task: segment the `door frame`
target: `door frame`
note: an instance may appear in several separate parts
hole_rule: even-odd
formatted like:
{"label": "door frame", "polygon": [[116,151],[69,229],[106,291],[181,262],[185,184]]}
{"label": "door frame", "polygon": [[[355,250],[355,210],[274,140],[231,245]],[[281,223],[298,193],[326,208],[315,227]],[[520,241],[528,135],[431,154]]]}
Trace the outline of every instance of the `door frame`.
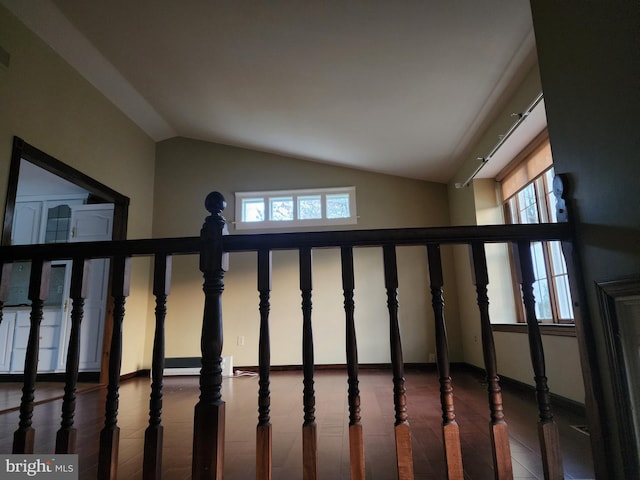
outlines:
{"label": "door frame", "polygon": [[128,211],[130,199],[105,185],[29,144],[19,137],[15,136],[13,140],[12,154],[9,174],[3,227],[1,241],[1,245],[9,245],[10,243],[20,169],[20,161],[23,159],[88,191],[91,197],[99,199],[101,203],[114,203],[114,219],[112,240],[125,240],[127,231]]}
{"label": "door frame", "polygon": [[613,387],[617,420],[620,432],[622,455],[624,460],[625,478],[640,478],[640,455],[637,448],[640,443],[639,432],[635,432],[635,426],[630,420],[632,416],[632,410],[630,390],[632,387],[628,381],[625,363],[624,346],[621,340],[623,333],[620,316],[617,307],[617,301],[622,298],[640,295],[640,276],[596,283],[596,290],[603,323],[604,342],[611,367],[610,369]]}
{"label": "door frame", "polygon": [[[19,137],[14,136],[8,183],[2,234],[0,241],[0,245],[10,245],[20,169],[21,160],[25,160],[55,175],[76,185],[89,192],[89,199],[93,199],[95,203],[114,203],[112,240],[126,240],[129,207],[130,199],[107,186],[29,144]],[[108,376],[108,367],[110,352],[110,342],[113,326],[112,308],[107,304],[107,314],[105,318],[102,361],[100,375],[100,383],[106,383]]]}

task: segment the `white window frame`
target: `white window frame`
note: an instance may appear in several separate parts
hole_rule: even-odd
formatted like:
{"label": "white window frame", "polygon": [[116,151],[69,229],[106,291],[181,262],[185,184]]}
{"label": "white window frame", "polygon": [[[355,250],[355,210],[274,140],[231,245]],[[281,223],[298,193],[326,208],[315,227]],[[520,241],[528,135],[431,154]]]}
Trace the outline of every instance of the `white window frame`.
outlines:
{"label": "white window frame", "polygon": [[[328,227],[342,225],[352,225],[357,224],[356,197],[356,190],[354,186],[346,187],[305,189],[249,192],[235,192],[235,220],[234,225],[237,230],[245,230],[279,228],[314,227]],[[308,196],[321,196],[322,212],[321,218],[305,219],[298,218],[298,198]],[[288,197],[292,198],[294,211],[292,220],[270,220],[269,215],[270,199]],[[340,218],[327,218],[326,206],[327,196],[345,194],[349,197],[349,216]],[[244,221],[243,216],[243,200],[264,199],[265,220],[260,221]]]}

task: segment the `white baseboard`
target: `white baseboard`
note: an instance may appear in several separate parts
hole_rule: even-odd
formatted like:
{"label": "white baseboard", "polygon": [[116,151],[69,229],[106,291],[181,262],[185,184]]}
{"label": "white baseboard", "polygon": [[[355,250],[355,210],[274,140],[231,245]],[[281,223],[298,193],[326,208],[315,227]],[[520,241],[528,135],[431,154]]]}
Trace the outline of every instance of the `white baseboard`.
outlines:
{"label": "white baseboard", "polygon": [[[164,368],[164,376],[179,376],[200,375],[200,367],[176,367],[172,368]],[[233,368],[233,356],[222,356],[222,373],[223,377],[230,377],[234,375]]]}

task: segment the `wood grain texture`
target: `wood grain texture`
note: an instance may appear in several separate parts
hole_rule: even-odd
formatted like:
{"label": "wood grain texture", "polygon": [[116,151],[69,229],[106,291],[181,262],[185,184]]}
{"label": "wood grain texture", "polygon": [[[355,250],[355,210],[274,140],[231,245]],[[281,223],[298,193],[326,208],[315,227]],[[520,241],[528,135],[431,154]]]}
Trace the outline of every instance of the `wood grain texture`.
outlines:
{"label": "wood grain texture", "polygon": [[396,446],[396,455],[398,479],[401,480],[414,480],[414,470],[412,450],[411,430],[408,423],[401,423],[394,426]]}
{"label": "wood grain texture", "polygon": [[[433,369],[419,370],[407,367],[406,376],[408,405],[411,412],[411,433],[415,479],[445,479],[447,474],[444,459],[441,423],[438,373]],[[316,371],[318,442],[318,478],[323,479],[350,479],[350,461],[346,369]],[[393,395],[389,386],[391,369],[365,369],[360,372],[365,459],[368,478],[385,480],[397,477],[395,451],[395,433],[391,420],[393,413]],[[456,383],[457,418],[461,426],[462,454],[466,480],[485,480],[494,478],[490,436],[487,426],[486,386],[483,375],[452,364],[452,377]],[[226,406],[226,453],[224,467],[224,480],[245,480],[256,477],[256,453],[255,428],[257,376],[224,377],[222,393]],[[302,479],[300,414],[302,390],[302,371],[277,371],[272,373],[273,479]],[[199,389],[197,377],[165,377],[163,420],[164,432],[163,459],[163,478],[170,480],[189,480],[191,475],[193,405],[198,401]],[[121,430],[118,463],[118,479],[142,480],[144,430],[148,423],[149,377],[137,377],[122,382],[120,392],[122,411],[119,422]],[[544,479],[536,421],[538,408],[530,391],[514,390],[506,383],[503,390],[504,401],[509,408],[509,428],[515,479]],[[99,434],[102,427],[105,389],[83,390],[88,384],[80,384],[77,399],[76,423],[78,428],[79,479],[91,479],[97,476]],[[594,479],[589,437],[573,429],[570,425],[585,425],[586,418],[559,406],[553,406],[559,431],[566,478]],[[36,452],[53,452],[62,398],[44,403],[36,402],[33,425],[38,431]],[[12,410],[1,414],[0,452],[9,453],[12,445],[11,426],[17,424],[19,396],[0,396],[0,401],[11,401]],[[61,384],[38,382],[36,399],[41,400],[61,391]],[[4,383],[2,392],[15,388],[18,393],[20,385]]]}
{"label": "wood grain texture", "polygon": [[270,425],[258,425],[256,431],[256,480],[271,480],[272,476],[272,466],[273,462],[272,451],[272,426]]}
{"label": "wood grain texture", "polygon": [[302,426],[303,462],[303,480],[317,480],[318,476],[318,451],[317,428],[316,423],[311,423]]}

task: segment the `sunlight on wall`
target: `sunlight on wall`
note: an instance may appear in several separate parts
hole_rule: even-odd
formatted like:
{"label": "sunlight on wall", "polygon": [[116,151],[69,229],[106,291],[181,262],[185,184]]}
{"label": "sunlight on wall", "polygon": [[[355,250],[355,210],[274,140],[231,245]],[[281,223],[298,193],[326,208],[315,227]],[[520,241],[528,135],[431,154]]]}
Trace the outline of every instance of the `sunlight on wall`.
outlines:
{"label": "sunlight on wall", "polygon": [[[223,294],[223,316],[225,337],[223,355],[233,355],[234,366],[256,366],[258,361],[259,317],[259,299],[257,288],[256,254],[252,253],[235,253],[230,255],[230,269],[225,275],[225,290]],[[389,345],[389,323],[384,284],[381,248],[361,248],[354,250],[355,288],[355,319],[360,363],[386,363],[390,362]],[[313,274],[312,317],[315,363],[320,364],[342,364],[346,363],[345,344],[345,318],[341,277],[340,254],[338,249],[319,249],[313,251]],[[433,336],[433,314],[428,291],[424,287],[426,280],[426,255],[423,247],[402,247],[397,250],[399,276],[399,318],[405,363],[425,363],[435,351]],[[275,365],[300,365],[302,360],[302,320],[297,251],[274,251],[273,256],[272,290],[270,299],[271,363]],[[175,257],[174,261],[172,289],[168,304],[167,329],[167,357],[196,357],[200,355],[200,333],[203,303],[201,289],[201,276],[193,274],[198,265],[196,257]]]}

